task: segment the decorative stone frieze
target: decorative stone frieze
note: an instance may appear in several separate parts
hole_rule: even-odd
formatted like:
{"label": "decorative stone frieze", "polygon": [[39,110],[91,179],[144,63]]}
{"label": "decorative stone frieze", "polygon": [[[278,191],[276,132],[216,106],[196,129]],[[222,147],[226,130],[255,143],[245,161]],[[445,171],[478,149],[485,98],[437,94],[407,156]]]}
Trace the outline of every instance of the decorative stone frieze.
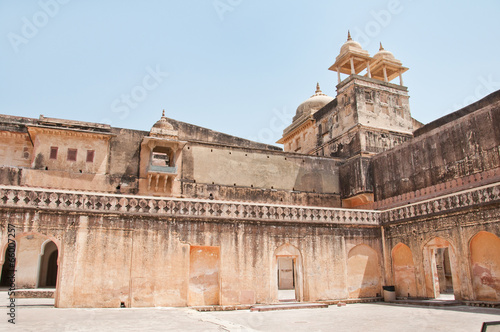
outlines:
{"label": "decorative stone frieze", "polygon": [[263,204],[207,200],[198,200],[166,197],[162,198],[138,196],[115,195],[100,193],[91,193],[8,186],[0,186],[0,207],[24,208],[91,213],[139,214],[145,215],[210,219],[225,219],[315,223],[336,224],[378,225],[380,212],[363,210],[355,210],[315,207]]}
{"label": "decorative stone frieze", "polygon": [[407,219],[440,213],[447,213],[456,210],[477,206],[481,204],[496,203],[500,203],[500,183],[493,184],[469,190],[462,191],[455,193],[403,206],[386,210],[381,213],[380,220],[382,224],[399,222]]}
{"label": "decorative stone frieze", "polygon": [[379,225],[398,222],[413,218],[472,207],[480,204],[500,202],[500,184],[497,183],[471,190],[464,191],[396,208],[380,211],[282,205],[176,198],[167,197],[161,198],[149,196],[134,196],[54,190],[8,186],[0,186],[0,207],[25,208],[32,208],[48,210],[100,213],[135,214],[171,217],[185,217],[189,218],[249,220],[336,224]]}

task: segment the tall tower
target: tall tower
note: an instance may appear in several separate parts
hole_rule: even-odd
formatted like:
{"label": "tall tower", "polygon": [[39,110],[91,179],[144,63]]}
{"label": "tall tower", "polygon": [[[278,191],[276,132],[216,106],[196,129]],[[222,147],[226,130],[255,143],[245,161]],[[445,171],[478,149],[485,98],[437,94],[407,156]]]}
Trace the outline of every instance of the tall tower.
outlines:
{"label": "tall tower", "polygon": [[[348,39],[341,48],[335,62],[329,69],[337,72],[339,81],[337,88],[336,105],[330,109],[317,112],[314,117],[318,128],[318,143],[314,153],[327,156],[349,158],[356,156],[369,156],[382,152],[399,144],[412,136],[413,128],[413,121],[410,115],[408,89],[402,85],[402,73],[407,70],[393,54],[380,47],[380,51],[371,58],[358,42],[354,42],[348,33]],[[399,76],[400,85],[389,82]],[[341,74],[346,74],[350,75],[342,81]]]}
{"label": "tall tower", "polygon": [[[315,152],[321,155],[346,158],[340,169],[342,202],[344,207],[357,207],[370,204],[374,200],[373,193],[372,177],[370,167],[370,158],[375,155],[402,143],[412,137],[414,119],[410,115],[408,89],[403,84],[402,74],[408,70],[392,53],[386,50],[380,45],[379,51],[372,57],[348,34],[347,40],[341,48],[335,62],[329,69],[337,72],[338,77],[337,94],[337,105],[328,112],[317,112],[315,118],[318,128],[318,145]],[[390,82],[397,76],[400,80],[398,85]],[[348,74],[347,78],[341,80],[341,74]]]}
{"label": "tall tower", "polygon": [[[342,45],[333,65],[328,69],[337,72],[338,81],[336,98],[308,114],[308,131],[316,131],[316,140],[312,148],[295,152],[342,158],[344,162],[340,170],[343,207],[356,207],[373,202],[373,190],[370,169],[370,157],[394,147],[411,138],[414,127],[418,122],[411,117],[407,87],[403,86],[402,74],[408,70],[392,53],[386,50],[380,45],[379,51],[372,57],[348,34],[347,41]],[[277,143],[285,143],[285,151],[293,151],[293,143],[287,147],[286,143],[291,143],[295,129],[301,127],[305,124],[294,117],[293,124],[284,130],[283,138]],[[399,84],[392,83],[398,76]]]}

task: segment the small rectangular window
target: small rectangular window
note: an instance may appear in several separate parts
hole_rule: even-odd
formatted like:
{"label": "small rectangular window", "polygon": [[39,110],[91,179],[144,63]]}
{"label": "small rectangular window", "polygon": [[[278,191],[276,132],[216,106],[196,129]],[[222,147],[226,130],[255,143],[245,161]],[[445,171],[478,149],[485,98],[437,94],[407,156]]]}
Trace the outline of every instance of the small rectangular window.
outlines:
{"label": "small rectangular window", "polygon": [[73,149],[69,148],[68,150],[67,159],[69,161],[76,161],[77,159],[77,149]]}
{"label": "small rectangular window", "polygon": [[93,163],[94,159],[94,150],[87,150],[87,155],[86,162],[88,162]]}
{"label": "small rectangular window", "polygon": [[23,152],[23,158],[25,159],[29,159],[30,153],[29,154],[29,149],[26,147],[24,147]]}
{"label": "small rectangular window", "polygon": [[50,150],[50,159],[57,159],[58,147],[51,147]]}

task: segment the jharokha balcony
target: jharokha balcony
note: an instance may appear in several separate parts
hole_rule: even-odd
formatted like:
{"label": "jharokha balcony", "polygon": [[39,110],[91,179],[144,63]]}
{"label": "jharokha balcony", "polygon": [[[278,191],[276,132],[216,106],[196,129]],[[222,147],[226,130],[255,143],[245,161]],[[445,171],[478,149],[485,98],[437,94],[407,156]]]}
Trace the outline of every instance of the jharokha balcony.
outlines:
{"label": "jharokha balcony", "polygon": [[177,167],[173,166],[162,166],[150,164],[148,171],[148,173],[159,173],[175,175],[177,174]]}

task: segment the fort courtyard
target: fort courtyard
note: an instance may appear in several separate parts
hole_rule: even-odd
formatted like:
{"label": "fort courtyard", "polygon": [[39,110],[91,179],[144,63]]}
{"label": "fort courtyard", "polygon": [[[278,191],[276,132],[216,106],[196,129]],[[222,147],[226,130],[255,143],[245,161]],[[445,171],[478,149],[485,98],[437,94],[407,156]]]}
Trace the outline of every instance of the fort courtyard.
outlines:
{"label": "fort courtyard", "polygon": [[[159,114],[149,130],[126,129],[100,123],[55,118],[41,114],[37,119],[2,113],[0,119],[0,286],[9,291],[3,295],[11,324],[24,330],[48,331],[115,330],[272,331],[276,330],[319,331],[479,331],[483,322],[498,319],[500,303],[500,90],[425,125],[413,118],[403,76],[410,69],[381,43],[372,55],[347,33],[328,69],[335,72],[336,94],[328,97],[317,83],[308,90],[277,143],[283,147],[248,140],[170,118],[167,110],[150,110]],[[261,305],[280,306],[295,305],[303,309],[260,312]],[[308,304],[325,308],[304,309]]]}
{"label": "fort courtyard", "polygon": [[[256,331],[370,331],[405,331],[409,332],[434,331],[480,332],[483,322],[499,321],[500,309],[464,306],[440,307],[430,307],[377,303],[371,304],[361,303],[338,307],[333,305],[323,309],[305,309],[263,312],[250,312],[249,310],[200,312],[186,308],[170,308],[82,309],[59,309],[51,307],[53,300],[41,299],[18,299],[18,321],[15,327],[6,329],[6,324],[0,324],[0,330],[15,330],[44,332],[59,331],[178,331],[229,331],[233,332]],[[6,298],[6,292],[0,292],[2,299]]]}

